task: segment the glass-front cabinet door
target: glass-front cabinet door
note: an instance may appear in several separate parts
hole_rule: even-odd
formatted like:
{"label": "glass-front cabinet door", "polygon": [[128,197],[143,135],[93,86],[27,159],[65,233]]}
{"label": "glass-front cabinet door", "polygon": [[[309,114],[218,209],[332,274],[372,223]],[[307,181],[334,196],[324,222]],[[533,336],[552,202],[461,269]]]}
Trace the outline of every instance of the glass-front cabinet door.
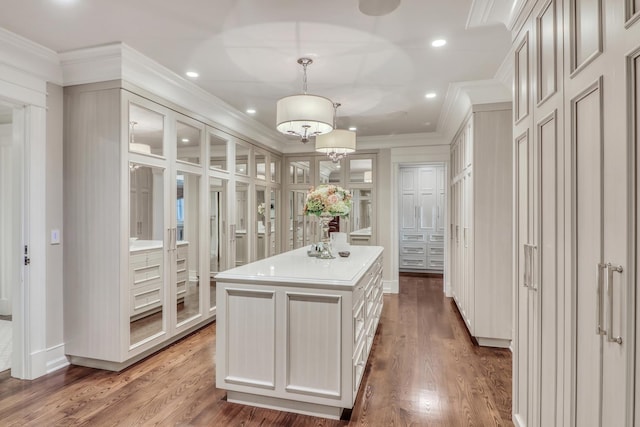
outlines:
{"label": "glass-front cabinet door", "polygon": [[235,231],[236,255],[235,265],[238,266],[243,265],[249,262],[249,256],[248,229],[249,213],[248,209],[249,197],[248,193],[249,187],[247,183],[243,182],[236,182],[236,195],[235,199],[236,205]]}
{"label": "glass-front cabinet door", "polygon": [[134,102],[128,103],[129,113],[129,120],[128,124],[129,130],[128,134],[129,152],[166,157],[164,144],[165,130],[164,122],[165,120],[165,115]]}
{"label": "glass-front cabinet door", "polygon": [[294,249],[309,245],[314,241],[314,236],[312,232],[312,225],[316,222],[311,220],[311,216],[304,215],[304,209],[306,202],[307,190],[290,190],[288,205],[289,216],[288,244],[290,249]]}
{"label": "glass-front cabinet door", "polygon": [[178,170],[175,177],[175,226],[173,230],[170,250],[173,267],[171,278],[171,286],[175,292],[176,320],[177,327],[189,320],[201,316],[201,295],[199,283],[200,279],[199,253],[200,241],[202,235],[199,228],[200,206],[200,195],[201,175]]}
{"label": "glass-front cabinet door", "polygon": [[228,249],[226,233],[227,191],[227,180],[214,177],[209,177],[209,236],[210,240],[209,247],[209,309],[213,311],[216,306],[216,286],[214,276],[218,273],[228,268],[228,260],[227,251]]}
{"label": "glass-front cabinet door", "polygon": [[330,160],[320,160],[318,163],[318,180],[319,184],[329,184],[340,185],[342,181],[342,162],[335,163]]}
{"label": "glass-front cabinet door", "polygon": [[208,133],[209,157],[209,168],[224,171],[228,171],[227,150],[227,145],[229,142],[229,136],[210,129]]}
{"label": "glass-front cabinet door", "polygon": [[201,165],[202,149],[202,145],[203,125],[200,123],[190,118],[181,116],[176,122],[176,137],[175,142],[176,160],[197,165]]}
{"label": "glass-front cabinet door", "polygon": [[277,233],[279,231],[278,222],[278,212],[277,207],[279,206],[280,194],[280,190],[271,188],[269,192],[269,197],[270,201],[268,211],[265,215],[268,215],[268,229],[267,233],[268,237],[268,245],[269,247],[268,252],[269,256],[276,255],[279,251],[279,237]]}
{"label": "glass-front cabinet door", "polygon": [[269,208],[269,204],[266,200],[266,189],[263,187],[256,187],[256,223],[254,239],[256,250],[256,260],[265,259],[268,255],[268,238],[267,227],[269,226],[268,219],[270,210]]}
{"label": "glass-front cabinet door", "polygon": [[167,312],[164,302],[166,293],[165,284],[166,267],[165,262],[165,240],[164,179],[165,169],[134,162],[129,162],[129,198],[130,202],[129,217],[129,303],[128,308],[130,331],[130,347],[140,344],[165,331],[165,316]]}

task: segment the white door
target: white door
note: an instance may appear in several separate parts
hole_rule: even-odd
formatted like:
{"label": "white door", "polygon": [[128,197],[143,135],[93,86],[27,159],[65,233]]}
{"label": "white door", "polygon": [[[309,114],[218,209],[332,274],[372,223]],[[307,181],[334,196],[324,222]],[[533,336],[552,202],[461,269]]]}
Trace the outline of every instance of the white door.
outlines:
{"label": "white door", "polygon": [[640,32],[637,25],[628,31],[625,21],[624,2],[583,1],[578,3],[570,2],[565,9],[570,25],[565,38],[565,87],[567,123],[565,137],[571,146],[572,222],[570,254],[573,267],[571,289],[571,319],[572,403],[571,421],[573,426],[614,426],[631,425],[631,406],[627,397],[632,389],[630,380],[631,366],[629,362],[635,346],[631,337],[635,306],[630,280],[629,246],[633,238],[629,224],[632,210],[629,198],[631,177],[628,132],[633,128],[629,119],[627,103],[634,78],[625,78],[628,73],[626,55],[640,46]]}
{"label": "white door", "polygon": [[29,256],[28,247],[24,245],[27,240],[25,223],[24,192],[23,180],[24,174],[24,137],[24,109],[0,103],[0,237],[0,306],[0,372],[21,365],[20,354],[14,351],[22,342],[15,317],[19,312],[14,305],[18,294],[24,287],[27,271],[24,266]]}

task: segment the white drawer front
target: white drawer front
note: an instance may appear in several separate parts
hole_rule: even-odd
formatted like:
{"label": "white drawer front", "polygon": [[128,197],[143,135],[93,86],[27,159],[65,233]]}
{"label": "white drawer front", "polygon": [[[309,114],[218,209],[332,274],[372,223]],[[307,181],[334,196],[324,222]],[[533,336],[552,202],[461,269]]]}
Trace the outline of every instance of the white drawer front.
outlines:
{"label": "white drawer front", "polygon": [[424,255],[426,252],[426,245],[412,244],[403,244],[405,245],[401,245],[401,248],[400,253],[403,255]]}
{"label": "white drawer front", "polygon": [[422,269],[426,268],[426,259],[424,258],[413,258],[401,257],[400,263],[401,267],[412,268],[422,268]]}

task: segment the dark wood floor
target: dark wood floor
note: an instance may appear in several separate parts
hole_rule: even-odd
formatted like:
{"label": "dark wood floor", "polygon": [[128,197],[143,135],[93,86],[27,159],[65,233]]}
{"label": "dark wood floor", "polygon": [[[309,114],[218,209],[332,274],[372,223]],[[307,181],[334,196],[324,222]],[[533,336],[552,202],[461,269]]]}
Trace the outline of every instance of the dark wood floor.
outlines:
{"label": "dark wood floor", "polygon": [[357,400],[349,419],[334,421],[229,403],[225,401],[225,392],[215,388],[215,324],[210,325],[155,355],[120,373],[115,373],[80,367],[68,367],[34,381],[23,381],[10,378],[7,371],[0,375],[0,426],[54,426],[73,425],[96,426],[135,426],[142,425],[183,426],[331,426],[358,425],[383,426],[511,426],[511,355],[509,351],[474,347],[452,301],[442,296],[442,279],[400,276],[400,295],[385,295],[383,315]]}

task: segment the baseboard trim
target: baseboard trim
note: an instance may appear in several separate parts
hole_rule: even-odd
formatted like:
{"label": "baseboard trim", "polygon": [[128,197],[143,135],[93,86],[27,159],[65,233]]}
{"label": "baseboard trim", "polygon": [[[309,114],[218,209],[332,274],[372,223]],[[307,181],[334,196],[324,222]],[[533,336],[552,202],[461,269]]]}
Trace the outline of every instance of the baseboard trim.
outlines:
{"label": "baseboard trim", "polygon": [[475,337],[478,343],[478,345],[488,347],[492,347],[509,349],[511,346],[511,340],[509,339],[490,338],[480,337]]}
{"label": "baseboard trim", "polygon": [[70,363],[68,359],[64,353],[64,344],[59,344],[58,346],[51,347],[46,350],[47,356],[46,369],[46,373],[48,374],[65,367],[69,365]]}
{"label": "baseboard trim", "polygon": [[122,362],[117,362],[101,360],[77,356],[69,356],[70,362],[71,364],[93,368],[119,372],[148,357],[166,348],[171,344],[200,329],[216,321],[214,317],[208,319],[203,323],[195,325],[192,327],[185,330],[165,341],[133,357]]}
{"label": "baseboard trim", "polygon": [[398,294],[399,292],[399,281],[397,280],[383,280],[383,293]]}

